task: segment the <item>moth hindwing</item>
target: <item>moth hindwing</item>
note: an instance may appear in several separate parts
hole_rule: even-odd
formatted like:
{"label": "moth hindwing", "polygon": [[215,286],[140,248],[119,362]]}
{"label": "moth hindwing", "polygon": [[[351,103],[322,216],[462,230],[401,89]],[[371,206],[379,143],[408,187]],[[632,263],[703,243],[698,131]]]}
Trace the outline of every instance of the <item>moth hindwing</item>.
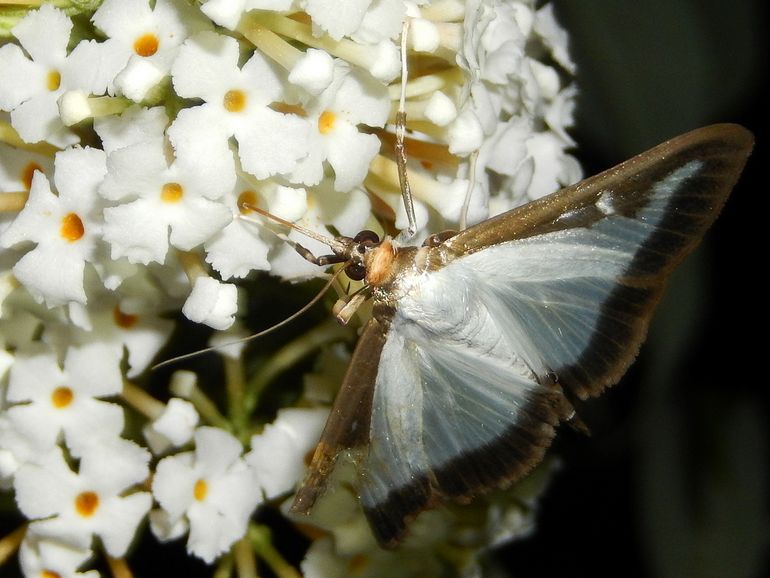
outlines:
{"label": "moth hindwing", "polygon": [[356,490],[375,536],[384,547],[396,546],[418,512],[448,500],[464,502],[485,491],[509,485],[524,476],[542,459],[559,423],[575,416],[569,398],[589,398],[618,381],[635,358],[670,271],[693,249],[716,217],[743,169],[753,144],[753,136],[741,126],[725,124],[701,128],[671,140],[591,178],[422,247],[398,247],[388,239],[362,248],[364,273],[374,301],[374,315],[365,328],[312,461],[308,477],[298,492],[291,510],[308,514],[324,490],[341,452],[353,458],[357,471]]}

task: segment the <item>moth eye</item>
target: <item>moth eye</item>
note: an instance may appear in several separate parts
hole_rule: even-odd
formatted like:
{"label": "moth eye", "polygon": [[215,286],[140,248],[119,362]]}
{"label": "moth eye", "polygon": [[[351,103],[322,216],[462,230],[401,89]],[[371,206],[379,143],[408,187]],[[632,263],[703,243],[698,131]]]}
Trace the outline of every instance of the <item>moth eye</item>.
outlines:
{"label": "moth eye", "polygon": [[354,238],[354,242],[358,243],[371,244],[376,244],[380,242],[379,236],[374,232],[370,230],[363,230],[358,233]]}
{"label": "moth eye", "polygon": [[345,272],[348,277],[353,280],[358,281],[363,280],[366,275],[366,269],[364,265],[358,264],[350,264],[345,268]]}

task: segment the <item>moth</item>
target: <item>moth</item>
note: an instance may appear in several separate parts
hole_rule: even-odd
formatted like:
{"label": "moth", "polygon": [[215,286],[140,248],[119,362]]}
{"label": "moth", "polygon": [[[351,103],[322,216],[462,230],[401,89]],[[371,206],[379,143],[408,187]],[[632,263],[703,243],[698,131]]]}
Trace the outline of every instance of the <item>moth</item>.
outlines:
{"label": "moth", "polygon": [[340,237],[329,244],[334,254],[317,258],[307,252],[305,257],[319,264],[344,263],[349,276],[364,280],[364,289],[337,313],[345,321],[351,307],[368,297],[373,300],[373,316],[365,326],[304,480],[290,511],[307,515],[325,490],[341,454],[355,463],[357,474],[355,488],[374,535],[383,547],[396,547],[419,512],[447,501],[467,502],[475,496],[516,482],[541,461],[561,422],[579,423],[572,402],[596,396],[618,381],[636,357],[670,272],[697,244],[716,217],[738,179],[753,146],[752,133],[737,124],[719,124],[701,128],[667,141],[596,176],[462,230],[438,233],[416,248],[365,230],[354,238]]}

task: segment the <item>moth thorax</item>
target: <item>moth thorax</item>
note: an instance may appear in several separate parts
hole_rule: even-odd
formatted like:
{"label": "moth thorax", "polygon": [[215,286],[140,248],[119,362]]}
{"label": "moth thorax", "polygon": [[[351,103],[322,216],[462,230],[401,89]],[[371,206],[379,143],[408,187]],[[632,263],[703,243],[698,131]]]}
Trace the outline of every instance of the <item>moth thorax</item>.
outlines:
{"label": "moth thorax", "polygon": [[395,259],[396,251],[389,239],[384,239],[380,245],[367,252],[365,256],[366,274],[366,280],[370,285],[379,286],[388,283],[394,277],[395,271]]}

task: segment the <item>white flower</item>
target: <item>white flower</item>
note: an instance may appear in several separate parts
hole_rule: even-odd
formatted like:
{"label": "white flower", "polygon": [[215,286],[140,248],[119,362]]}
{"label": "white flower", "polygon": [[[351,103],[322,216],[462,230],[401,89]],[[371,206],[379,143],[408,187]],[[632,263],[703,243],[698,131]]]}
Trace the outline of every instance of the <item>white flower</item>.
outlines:
{"label": "white flower", "polygon": [[226,225],[231,219],[231,212],[221,203],[216,201],[233,183],[227,174],[221,175],[195,164],[194,158],[178,158],[168,165],[162,139],[154,139],[122,148],[112,153],[107,160],[108,173],[99,190],[101,195],[110,201],[124,201],[120,205],[104,209],[104,239],[112,245],[112,259],[124,256],[134,263],[164,262],[169,244],[181,250],[189,250],[202,243]]}
{"label": "white flower", "polygon": [[203,276],[195,279],[191,293],[182,308],[182,313],[192,321],[205,324],[215,329],[222,330],[226,329],[233,324],[238,307],[237,300],[238,294],[236,285],[220,282],[210,277]]}
{"label": "white flower", "polygon": [[119,435],[123,427],[123,409],[117,405],[97,398],[115,395],[122,391],[122,379],[119,366],[122,353],[120,349],[96,343],[68,350],[64,360],[64,367],[60,368],[55,353],[45,348],[37,348],[28,352],[20,351],[11,370],[6,398],[14,405],[6,409],[6,415],[15,428],[42,451],[53,447],[61,433],[73,455],[80,455],[88,446]]}
{"label": "white flower", "polygon": [[13,268],[14,274],[38,301],[44,301],[50,307],[72,301],[86,303],[86,295],[83,283],[85,264],[98,258],[97,243],[101,227],[101,203],[96,191],[106,172],[104,152],[98,149],[86,148],[73,148],[57,153],[55,160],[54,182],[59,195],[53,193],[48,180],[41,172],[35,172],[28,201],[22,211],[0,237],[0,244],[7,248],[29,240],[38,246],[25,254]]}
{"label": "white flower", "polygon": [[264,489],[265,497],[271,499],[290,491],[301,481],[306,469],[305,457],[316,446],[329,412],[327,408],[284,408],[279,411],[275,420],[266,426],[261,434],[253,436],[251,440],[251,450],[245,457],[246,462],[251,466],[258,484]]}
{"label": "white flower", "polygon": [[143,101],[149,90],[168,75],[172,63],[182,42],[190,35],[210,27],[210,23],[195,9],[182,0],[157,0],[151,9],[149,0],[105,0],[93,16],[92,20],[110,39],[104,44],[108,47],[110,66],[120,71],[115,80],[115,86],[126,96],[136,101]]}
{"label": "white flower", "polygon": [[3,414],[0,417],[0,488],[6,489],[12,486],[14,476],[20,466],[28,462],[38,461],[43,455],[40,449],[9,420],[7,415]]}
{"label": "white flower", "polygon": [[370,163],[380,148],[380,141],[375,135],[359,132],[358,125],[382,127],[386,122],[390,108],[389,95],[383,84],[337,60],[335,64],[333,79],[327,89],[305,105],[307,116],[314,128],[309,135],[309,156],[301,161],[291,175],[291,179],[307,185],[314,185],[320,182],[323,175],[323,161],[328,161],[335,172],[335,188],[339,191],[347,191],[362,184]]}
{"label": "white flower", "polygon": [[235,29],[239,22],[243,13],[255,9],[286,11],[290,9],[294,0],[203,0],[201,8],[202,12],[208,16],[217,24],[226,28]]}
{"label": "white flower", "polygon": [[67,90],[81,90],[98,93],[103,92],[110,77],[110,71],[100,69],[96,64],[94,49],[95,43],[82,41],[68,56],[67,49],[73,24],[63,12],[48,4],[43,4],[39,10],[32,11],[13,28],[12,32],[31,59],[27,57],[18,45],[9,43],[0,47],[0,109],[11,111],[11,122],[24,141],[35,142],[45,140],[60,147],[78,142],[78,137],[63,125],[59,117],[57,99]]}
{"label": "white flower", "polygon": [[304,0],[302,4],[314,23],[336,40],[346,36],[351,36],[358,41],[367,44],[375,44],[381,41],[394,38],[400,33],[402,20],[406,10],[403,0],[351,0],[342,4],[333,0]]}
{"label": "white flower", "polygon": [[20,547],[19,554],[19,560],[21,568],[25,576],[51,578],[55,577],[64,578],[99,578],[99,573],[95,570],[81,572],[77,570],[95,554],[88,548],[81,548],[39,536],[33,528],[28,530]]}
{"label": "white flower", "polygon": [[111,556],[118,557],[125,553],[140,522],[150,509],[152,499],[148,492],[136,492],[126,495],[126,490],[147,478],[150,453],[130,441],[115,438],[109,443],[93,444],[86,449],[81,457],[77,474],[71,470],[60,451],[52,451],[41,464],[24,464],[17,473],[14,484],[17,502],[22,513],[30,519],[41,519],[29,525],[31,529],[41,536],[80,548],[89,548],[93,536],[98,536]]}
{"label": "white flower", "polygon": [[[242,67],[238,68],[239,50],[236,39],[213,33],[201,33],[187,41],[182,47],[172,69],[174,88],[179,95],[186,98],[200,98],[205,101],[203,105],[181,110],[169,131],[169,136],[176,149],[200,158],[213,154],[218,158],[226,158],[229,153],[228,140],[233,135],[238,143],[238,153],[243,169],[260,179],[291,171],[298,161],[308,155],[307,140],[311,124],[296,115],[277,112],[267,106],[284,98],[285,81],[278,73],[277,69],[256,51]],[[223,162],[222,169],[233,171],[231,156],[230,163]]]}
{"label": "white flower", "polygon": [[173,398],[168,401],[162,414],[144,429],[144,434],[154,454],[162,453],[171,446],[180,447],[192,440],[195,429],[199,421],[198,413],[190,402],[179,398]]}
{"label": "white flower", "polygon": [[[330,180],[324,180],[318,185],[308,190],[307,212],[296,223],[327,237],[334,237],[327,226],[332,226],[342,233],[351,236],[365,228],[378,227],[371,221],[371,205],[365,192],[357,188],[347,192],[339,192],[335,190]],[[285,279],[296,279],[321,275],[324,269],[302,258],[292,247],[285,243],[277,245],[270,255],[271,273]],[[327,246],[292,229],[287,235],[289,239],[302,245],[317,256],[329,254],[330,250]]]}
{"label": "white flower", "polygon": [[[233,214],[233,221],[205,243],[206,259],[220,274],[223,279],[243,278],[253,270],[270,270],[270,265],[267,255],[272,242],[272,234],[259,226],[239,218],[242,214],[247,215],[252,211],[243,205],[260,205],[260,199],[252,184],[240,178],[234,189],[226,195],[225,200]],[[266,190],[284,188],[268,181],[260,188],[261,197],[265,195]]]}
{"label": "white flower", "polygon": [[159,462],[153,482],[153,494],[167,515],[170,528],[185,516],[189,522],[190,530],[187,546],[189,552],[210,563],[245,534],[251,514],[260,501],[259,488],[255,485],[251,472],[241,457],[242,446],[234,437],[220,429],[203,427],[197,430],[195,436],[195,452],[189,452],[167,457]]}
{"label": "white flower", "polygon": [[122,114],[103,117],[94,119],[94,128],[102,142],[102,147],[107,155],[119,149],[141,143],[154,141],[163,137],[169,122],[165,109],[161,107],[145,108],[135,105],[125,110]]}
{"label": "white flower", "polygon": [[64,347],[68,344],[83,344],[97,342],[111,346],[119,352],[125,347],[127,354],[127,377],[134,378],[146,370],[150,363],[166,342],[173,329],[173,322],[160,316],[160,306],[151,304],[147,304],[131,297],[131,286],[138,281],[133,277],[121,285],[120,292],[122,300],[118,303],[114,294],[97,300],[84,312],[86,317],[78,320],[79,326],[73,322],[61,324],[48,324],[44,337],[45,341]]}

